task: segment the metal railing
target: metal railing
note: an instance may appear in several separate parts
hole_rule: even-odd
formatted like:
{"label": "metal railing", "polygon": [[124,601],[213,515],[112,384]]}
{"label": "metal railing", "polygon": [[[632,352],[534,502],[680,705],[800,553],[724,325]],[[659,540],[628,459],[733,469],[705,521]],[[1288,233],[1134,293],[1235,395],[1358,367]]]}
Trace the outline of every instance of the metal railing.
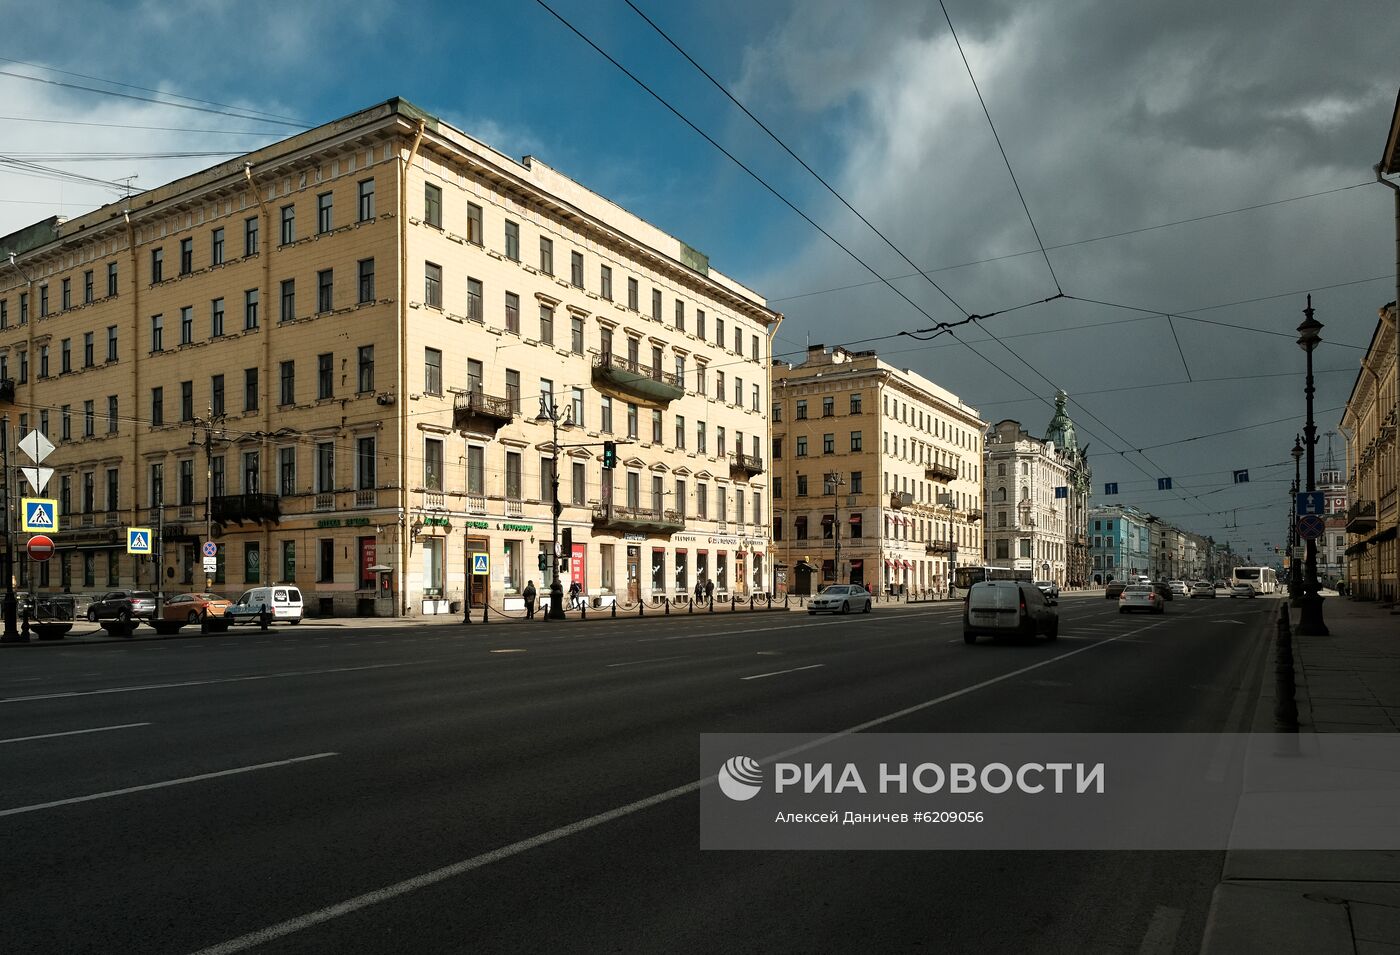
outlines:
{"label": "metal railing", "polygon": [[625,371],[657,381],[663,382],[676,387],[680,387],[679,381],[676,375],[615,353],[607,352],[594,356],[593,367],[603,369],[611,369]]}

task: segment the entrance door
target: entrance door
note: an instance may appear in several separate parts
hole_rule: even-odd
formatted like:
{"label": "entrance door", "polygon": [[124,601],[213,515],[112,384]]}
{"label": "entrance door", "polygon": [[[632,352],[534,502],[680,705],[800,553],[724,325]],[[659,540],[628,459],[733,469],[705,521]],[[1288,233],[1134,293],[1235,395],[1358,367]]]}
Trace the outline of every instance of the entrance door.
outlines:
{"label": "entrance door", "polygon": [[[471,607],[483,607],[489,598],[489,575],[471,575],[470,580],[469,603]],[[489,541],[484,538],[469,538],[467,542],[467,553],[489,553]]]}
{"label": "entrance door", "polygon": [[637,602],[640,598],[640,582],[639,578],[640,556],[641,547],[630,544],[627,548],[627,593],[629,602]]}
{"label": "entrance door", "polygon": [[735,589],[738,596],[746,596],[748,591],[747,564],[747,553],[739,550],[735,558],[735,572],[734,577]]}

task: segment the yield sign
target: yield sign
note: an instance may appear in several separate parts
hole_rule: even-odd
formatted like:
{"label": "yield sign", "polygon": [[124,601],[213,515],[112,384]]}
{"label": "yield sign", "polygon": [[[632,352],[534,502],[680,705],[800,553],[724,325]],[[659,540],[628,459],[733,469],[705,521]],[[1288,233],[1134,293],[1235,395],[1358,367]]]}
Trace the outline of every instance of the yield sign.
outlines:
{"label": "yield sign", "polygon": [[35,430],[30,432],[21,439],[18,445],[19,449],[37,464],[41,464],[55,449],[55,445],[40,432]]}
{"label": "yield sign", "polygon": [[20,467],[21,471],[36,494],[42,494],[54,473],[54,469],[41,466],[36,467]]}

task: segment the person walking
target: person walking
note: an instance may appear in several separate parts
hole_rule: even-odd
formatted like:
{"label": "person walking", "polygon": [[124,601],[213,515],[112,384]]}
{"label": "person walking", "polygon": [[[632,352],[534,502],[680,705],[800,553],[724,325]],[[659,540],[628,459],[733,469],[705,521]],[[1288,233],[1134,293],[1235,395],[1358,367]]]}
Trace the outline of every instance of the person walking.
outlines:
{"label": "person walking", "polygon": [[712,602],[713,598],[714,585],[712,580],[706,580],[704,594],[706,600]]}
{"label": "person walking", "polygon": [[703,601],[704,593],[704,587],[701,580],[697,579],[694,591],[694,599],[697,604]]}
{"label": "person walking", "polygon": [[570,609],[576,609],[579,607],[581,588],[579,584],[575,579],[570,586],[569,591]]}
{"label": "person walking", "polygon": [[526,619],[533,619],[535,613],[536,589],[533,580],[529,580],[523,592],[526,612]]}

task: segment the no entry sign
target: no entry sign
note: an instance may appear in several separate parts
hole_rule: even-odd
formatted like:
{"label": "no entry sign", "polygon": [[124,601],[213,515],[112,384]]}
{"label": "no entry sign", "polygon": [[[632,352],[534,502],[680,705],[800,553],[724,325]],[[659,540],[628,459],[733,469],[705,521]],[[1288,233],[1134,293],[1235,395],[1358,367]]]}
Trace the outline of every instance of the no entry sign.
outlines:
{"label": "no entry sign", "polygon": [[28,555],[31,559],[40,562],[48,560],[54,552],[54,544],[51,538],[45,535],[35,535],[28,540],[26,547]]}

